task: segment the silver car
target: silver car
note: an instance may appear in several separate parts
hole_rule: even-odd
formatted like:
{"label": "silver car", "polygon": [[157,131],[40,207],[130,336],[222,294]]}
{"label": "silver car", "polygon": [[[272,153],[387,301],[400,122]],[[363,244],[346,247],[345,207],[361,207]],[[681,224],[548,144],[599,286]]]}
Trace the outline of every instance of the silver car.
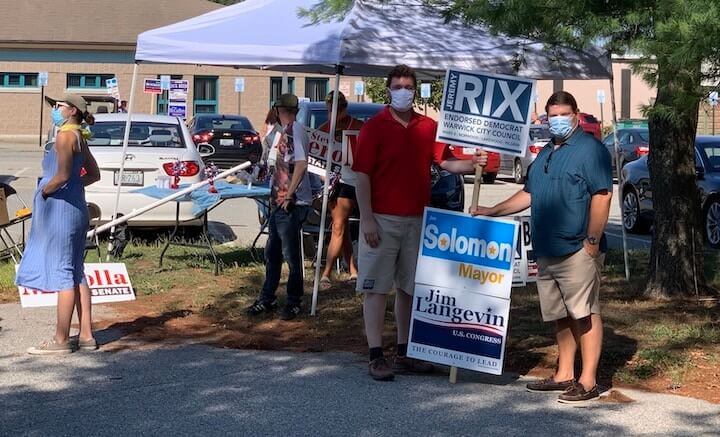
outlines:
{"label": "silver car", "polygon": [[500,171],[505,174],[512,174],[515,182],[519,184],[525,181],[527,174],[528,168],[535,159],[540,151],[547,143],[551,141],[551,137],[548,125],[543,124],[541,125],[531,125],[528,144],[528,148],[525,156],[521,158],[516,156],[505,154],[501,154],[500,165]]}

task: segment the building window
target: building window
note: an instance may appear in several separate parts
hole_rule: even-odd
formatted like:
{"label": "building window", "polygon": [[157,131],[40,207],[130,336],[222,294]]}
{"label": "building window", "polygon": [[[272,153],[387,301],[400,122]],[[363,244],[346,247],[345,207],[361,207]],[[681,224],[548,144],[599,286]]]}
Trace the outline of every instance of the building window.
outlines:
{"label": "building window", "polygon": [[67,88],[82,88],[97,89],[106,88],[106,82],[107,80],[115,77],[115,75],[109,74],[81,74],[69,73],[67,76]]}
{"label": "building window", "polygon": [[[279,98],[282,93],[282,77],[271,77],[270,84],[270,105]],[[288,92],[294,94],[295,88],[294,77],[288,77]]]}
{"label": "building window", "polygon": [[195,76],[194,81],[194,114],[203,113],[218,113],[218,77],[200,76]]}
{"label": "building window", "polygon": [[[162,93],[157,95],[156,108],[156,114],[164,115],[168,113],[168,106],[169,90],[163,90]],[[181,75],[171,75],[171,80],[182,80],[183,76]],[[157,79],[161,79],[161,75],[157,75]]]}
{"label": "building window", "polygon": [[0,74],[0,87],[20,88],[29,87],[38,87],[38,73],[16,73],[4,72]]}
{"label": "building window", "polygon": [[305,96],[311,101],[323,101],[328,93],[329,89],[329,78],[306,78],[305,87]]}

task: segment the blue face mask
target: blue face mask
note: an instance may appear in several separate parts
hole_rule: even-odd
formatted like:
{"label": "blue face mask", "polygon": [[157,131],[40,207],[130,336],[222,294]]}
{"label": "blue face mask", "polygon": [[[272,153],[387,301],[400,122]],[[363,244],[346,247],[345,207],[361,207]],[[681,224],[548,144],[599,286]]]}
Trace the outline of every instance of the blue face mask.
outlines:
{"label": "blue face mask", "polygon": [[62,126],[66,121],[62,114],[62,110],[59,108],[54,108],[51,112],[51,114],[52,120],[55,126]]}
{"label": "blue face mask", "polygon": [[563,139],[568,137],[571,133],[573,129],[572,120],[572,116],[554,116],[549,118],[549,129],[552,136],[556,138]]}

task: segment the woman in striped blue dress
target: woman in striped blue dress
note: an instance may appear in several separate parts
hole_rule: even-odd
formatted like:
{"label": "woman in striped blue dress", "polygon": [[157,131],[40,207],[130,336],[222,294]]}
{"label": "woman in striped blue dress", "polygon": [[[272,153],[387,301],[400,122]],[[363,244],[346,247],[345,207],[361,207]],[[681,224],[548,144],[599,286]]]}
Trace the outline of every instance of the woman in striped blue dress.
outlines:
{"label": "woman in striped blue dress", "polygon": [[86,101],[79,95],[66,95],[63,100],[47,99],[54,107],[52,112],[53,122],[59,128],[53,148],[47,151],[42,163],[43,175],[34,194],[32,226],[25,250],[16,277],[16,284],[31,289],[57,292],[57,325],[54,337],[38,346],[29,348],[28,353],[36,355],[61,354],[73,352],[74,348],[69,341],[71,320],[76,307],[80,324],[77,348],[97,350],[97,343],[93,336],[91,323],[91,297],[84,273],[84,262],[85,236],[88,229],[88,211],[85,199],[84,187],[99,180],[99,169],[85,142],[90,133],[81,129],[80,123],[94,124],[94,117],[88,113]]}

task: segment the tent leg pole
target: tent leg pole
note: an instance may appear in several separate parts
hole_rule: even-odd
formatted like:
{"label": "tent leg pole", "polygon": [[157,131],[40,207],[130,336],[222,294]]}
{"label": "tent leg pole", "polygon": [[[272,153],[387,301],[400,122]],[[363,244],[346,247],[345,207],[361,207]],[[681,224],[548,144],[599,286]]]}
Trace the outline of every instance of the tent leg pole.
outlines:
{"label": "tent leg pole", "polygon": [[[111,220],[115,220],[117,217],[119,205],[120,194],[122,186],[122,180],[124,172],[129,136],[132,113],[134,109],[135,89],[139,66],[137,62],[134,64],[127,117],[124,134],[122,152],[118,177],[118,181],[113,212]],[[108,245],[108,253],[106,256],[106,261],[110,262],[110,253],[112,249],[113,242],[112,237],[115,232],[115,227],[113,226],[110,233],[111,236]]]}
{"label": "tent leg pole", "polygon": [[614,77],[610,77],[610,92],[612,112],[615,159],[615,164],[617,173],[618,185],[618,199],[620,210],[620,214],[624,260],[625,276],[626,280],[630,281],[630,276],[629,257],[627,245],[627,236],[623,221],[623,202],[621,188],[622,190],[622,178],[619,155],[619,148],[617,132],[617,124],[616,105],[614,83]]}
{"label": "tent leg pole", "polygon": [[323,190],[320,227],[317,254],[316,252],[315,272],[313,284],[313,289],[311,311],[312,316],[316,316],[320,276],[322,267],[322,256],[324,245],[329,189],[332,164],[332,158],[334,150],[335,140],[334,134],[336,129],[337,119],[338,100],[340,77],[342,70],[342,66],[337,65],[336,68],[335,82],[332,105],[332,111],[330,119],[330,144],[333,146],[328,148],[326,166],[324,186]]}

